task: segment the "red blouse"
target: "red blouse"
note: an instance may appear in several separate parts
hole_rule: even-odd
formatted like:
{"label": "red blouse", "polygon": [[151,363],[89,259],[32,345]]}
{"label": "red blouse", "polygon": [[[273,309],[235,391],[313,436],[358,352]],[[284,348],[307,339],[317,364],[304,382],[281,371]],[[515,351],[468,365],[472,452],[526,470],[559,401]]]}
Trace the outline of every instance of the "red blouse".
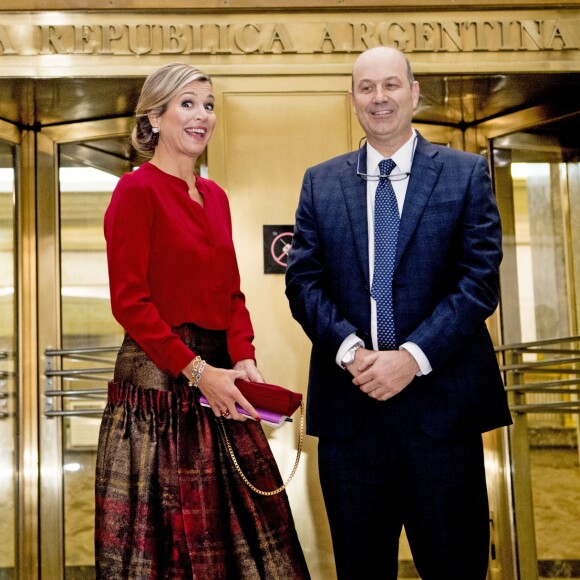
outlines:
{"label": "red blouse", "polygon": [[240,289],[240,277],[232,237],[231,215],[226,194],[215,182],[196,176],[196,186],[204,200],[204,207],[190,198],[186,182],[162,171],[150,163],[145,163],[139,169],[122,177],[114,191],[104,219],[104,226],[107,249],[112,312],[116,319],[159,368],[176,376],[196,355],[170,329],[187,322],[212,330],[226,330],[229,353],[233,364],[242,359],[254,358],[253,331],[244,296]]}

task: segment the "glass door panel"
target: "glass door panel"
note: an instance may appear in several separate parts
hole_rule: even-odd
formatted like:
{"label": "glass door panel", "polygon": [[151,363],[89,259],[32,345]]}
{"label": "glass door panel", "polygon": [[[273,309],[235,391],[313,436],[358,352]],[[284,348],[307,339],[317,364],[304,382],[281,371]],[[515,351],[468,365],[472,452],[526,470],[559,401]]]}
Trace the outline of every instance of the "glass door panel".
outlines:
{"label": "glass door panel", "polygon": [[38,272],[43,285],[39,293],[39,345],[43,375],[41,379],[41,417],[39,430],[40,466],[40,518],[41,574],[52,579],[94,579],[94,487],[96,448],[100,421],[106,398],[107,381],[112,375],[114,355],[122,338],[122,331],[112,316],[110,308],[103,222],[104,213],[119,177],[132,168],[131,149],[128,138],[130,119],[119,118],[45,128],[37,137],[37,171],[44,176],[38,183]]}
{"label": "glass door panel", "polygon": [[18,459],[17,439],[18,425],[17,382],[15,273],[16,269],[15,234],[15,180],[14,165],[15,147],[5,142],[0,142],[0,491],[0,578],[15,578],[16,561],[17,515],[17,468]]}
{"label": "glass door panel", "polygon": [[61,285],[62,369],[82,373],[62,377],[62,391],[72,393],[62,399],[62,410],[68,414],[63,417],[63,465],[64,533],[65,578],[93,578],[94,558],[93,540],[94,522],[94,485],[96,450],[101,413],[104,406],[106,383],[110,373],[90,372],[93,367],[102,368],[113,367],[114,352],[100,352],[102,347],[119,345],[122,338],[121,329],[112,316],[110,307],[105,242],[103,234],[103,216],[118,178],[104,171],[68,162],[66,167],[61,166],[59,171],[60,213],[60,259]]}
{"label": "glass door panel", "polygon": [[578,460],[578,396],[580,381],[580,341],[572,337],[579,335],[580,241],[580,196],[578,164],[580,151],[561,147],[557,138],[520,133],[498,139],[493,142],[495,184],[504,229],[504,259],[501,272],[501,311],[504,345],[525,345],[510,349],[513,358],[506,363],[519,366],[517,371],[510,370],[507,375],[512,407],[516,405],[520,411],[514,413],[514,425],[510,431],[515,511],[520,565],[541,578],[557,576],[566,569],[570,578],[579,577],[580,548],[580,512],[576,493],[580,486],[580,468]]}

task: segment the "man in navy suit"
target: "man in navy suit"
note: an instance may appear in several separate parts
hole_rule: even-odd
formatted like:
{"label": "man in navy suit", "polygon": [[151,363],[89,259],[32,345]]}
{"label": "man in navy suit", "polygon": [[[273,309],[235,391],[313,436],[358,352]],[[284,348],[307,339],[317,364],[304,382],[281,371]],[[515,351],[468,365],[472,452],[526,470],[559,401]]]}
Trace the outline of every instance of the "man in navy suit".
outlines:
{"label": "man in navy suit", "polygon": [[[489,547],[489,518],[481,433],[511,423],[503,384],[485,320],[496,310],[499,297],[499,266],[502,258],[500,220],[485,158],[429,143],[412,128],[412,116],[419,99],[419,86],[402,51],[381,46],[362,53],[354,64],[350,99],[368,141],[358,151],[337,157],[305,171],[287,270],[287,294],[293,314],[312,341],[307,414],[308,433],[318,437],[320,479],[331,531],[338,579],[397,578],[399,536],[404,525],[417,570],[424,580],[483,580],[487,574]],[[397,199],[388,221],[375,224],[375,195],[387,190]],[[390,274],[383,274],[383,246],[374,244],[395,227]],[[385,346],[380,338],[390,315],[393,344]],[[383,287],[387,287],[389,316],[383,315]],[[383,172],[383,159],[391,159],[394,169]]]}

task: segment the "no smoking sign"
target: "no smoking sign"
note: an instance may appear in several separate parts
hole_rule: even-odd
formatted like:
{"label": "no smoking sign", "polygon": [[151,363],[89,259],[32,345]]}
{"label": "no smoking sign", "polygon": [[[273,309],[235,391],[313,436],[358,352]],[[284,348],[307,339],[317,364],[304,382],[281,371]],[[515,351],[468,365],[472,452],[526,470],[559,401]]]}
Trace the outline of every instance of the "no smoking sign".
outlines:
{"label": "no smoking sign", "polygon": [[284,273],[286,269],[288,254],[291,246],[293,233],[293,225],[263,225],[263,232],[264,268],[264,274]]}

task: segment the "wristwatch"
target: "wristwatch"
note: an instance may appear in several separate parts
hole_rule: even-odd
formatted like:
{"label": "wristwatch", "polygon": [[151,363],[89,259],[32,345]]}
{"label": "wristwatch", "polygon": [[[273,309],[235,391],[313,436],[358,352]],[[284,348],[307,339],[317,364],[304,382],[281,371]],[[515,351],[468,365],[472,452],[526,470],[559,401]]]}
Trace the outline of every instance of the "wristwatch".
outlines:
{"label": "wristwatch", "polygon": [[354,362],[355,358],[355,354],[358,349],[363,346],[359,343],[358,343],[348,349],[348,350],[342,358],[341,363],[342,368],[346,370],[348,366]]}

